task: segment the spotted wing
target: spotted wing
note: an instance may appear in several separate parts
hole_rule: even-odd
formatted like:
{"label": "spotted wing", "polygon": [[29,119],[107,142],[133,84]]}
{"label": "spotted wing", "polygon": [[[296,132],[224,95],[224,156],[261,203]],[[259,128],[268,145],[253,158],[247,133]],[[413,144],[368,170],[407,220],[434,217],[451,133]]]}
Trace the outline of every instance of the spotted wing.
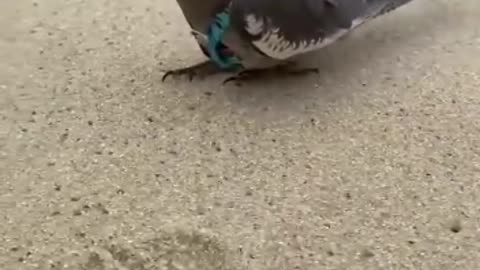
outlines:
{"label": "spotted wing", "polygon": [[301,54],[322,48],[332,43],[352,29],[373,17],[377,16],[383,12],[387,12],[395,6],[392,2],[408,2],[412,0],[233,0],[230,9],[232,27],[239,29],[242,35],[261,53],[272,58],[282,60]]}

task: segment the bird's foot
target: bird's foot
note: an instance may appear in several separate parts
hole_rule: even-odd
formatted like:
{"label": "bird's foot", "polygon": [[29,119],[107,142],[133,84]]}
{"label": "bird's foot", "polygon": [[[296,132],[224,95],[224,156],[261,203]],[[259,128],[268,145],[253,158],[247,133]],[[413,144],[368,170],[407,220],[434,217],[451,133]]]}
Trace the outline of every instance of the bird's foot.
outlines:
{"label": "bird's foot", "polygon": [[318,68],[303,68],[293,69],[286,66],[282,65],[271,68],[259,69],[253,69],[243,70],[237,73],[236,75],[229,77],[223,81],[223,85],[229,82],[234,82],[238,83],[255,80],[268,75],[281,75],[285,77],[287,76],[304,75],[312,73],[317,73],[319,72]]}
{"label": "bird's foot", "polygon": [[169,77],[174,77],[187,76],[190,81],[192,81],[194,77],[204,78],[208,76],[223,72],[218,66],[214,63],[210,61],[206,61],[188,67],[171,70],[167,71],[162,78],[162,82],[166,80]]}

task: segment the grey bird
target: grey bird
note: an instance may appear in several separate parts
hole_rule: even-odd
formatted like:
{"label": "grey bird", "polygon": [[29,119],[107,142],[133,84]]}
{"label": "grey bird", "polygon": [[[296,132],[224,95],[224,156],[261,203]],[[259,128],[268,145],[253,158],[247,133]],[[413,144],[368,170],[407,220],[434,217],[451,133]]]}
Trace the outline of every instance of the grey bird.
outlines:
{"label": "grey bird", "polygon": [[202,0],[177,0],[198,44],[208,60],[192,66],[169,71],[165,73],[163,80],[172,75],[188,75],[191,79],[196,75],[204,76],[222,72],[235,73],[225,81],[247,79],[271,70],[281,71],[285,74],[302,74],[318,70],[314,68],[295,69],[291,68],[299,56],[325,47],[340,39],[356,28],[373,19],[397,9],[414,0]]}

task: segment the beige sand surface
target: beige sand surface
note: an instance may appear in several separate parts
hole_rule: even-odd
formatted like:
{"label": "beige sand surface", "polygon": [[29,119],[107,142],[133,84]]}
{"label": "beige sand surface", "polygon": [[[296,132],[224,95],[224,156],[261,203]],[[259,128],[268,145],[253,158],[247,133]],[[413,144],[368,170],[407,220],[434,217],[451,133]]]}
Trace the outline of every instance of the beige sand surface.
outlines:
{"label": "beige sand surface", "polygon": [[221,86],[221,75],[192,83],[180,80],[160,81],[163,70],[195,63],[203,59],[174,0],[34,0],[0,0],[0,270],[42,269],[139,270],[149,269],[241,270],[402,269],[431,270],[480,269],[480,7],[478,0],[419,0],[395,13],[371,23],[334,46],[322,51],[308,62],[322,69],[319,75],[249,83],[242,86]]}

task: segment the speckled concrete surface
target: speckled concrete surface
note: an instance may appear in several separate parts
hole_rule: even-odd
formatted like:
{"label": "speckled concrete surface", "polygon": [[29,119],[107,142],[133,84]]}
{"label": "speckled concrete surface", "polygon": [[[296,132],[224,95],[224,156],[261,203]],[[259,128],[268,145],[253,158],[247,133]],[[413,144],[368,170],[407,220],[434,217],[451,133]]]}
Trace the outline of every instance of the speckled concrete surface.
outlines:
{"label": "speckled concrete surface", "polygon": [[480,29],[478,0],[418,1],[389,16],[369,24],[339,44],[316,55],[311,62],[321,68],[321,74],[281,80],[267,79],[241,86],[220,86],[221,76],[192,83],[176,79],[161,83],[162,71],[202,60],[174,0],[20,1],[0,2],[0,270],[38,269],[198,269],[230,270],[407,269],[480,269]]}

